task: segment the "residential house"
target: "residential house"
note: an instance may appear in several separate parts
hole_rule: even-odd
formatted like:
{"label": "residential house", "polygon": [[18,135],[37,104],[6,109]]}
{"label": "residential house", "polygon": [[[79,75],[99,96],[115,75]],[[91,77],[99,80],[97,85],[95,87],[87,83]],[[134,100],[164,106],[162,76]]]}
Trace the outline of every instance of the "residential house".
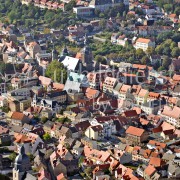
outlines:
{"label": "residential house", "polygon": [[169,163],[168,170],[168,178],[172,178],[179,179],[180,177],[180,169],[179,165],[175,163],[172,161]]}
{"label": "residential house", "polygon": [[140,36],[146,37],[148,33],[148,26],[138,26],[138,32]]}
{"label": "residential house", "polygon": [[151,165],[155,167],[156,168],[160,168],[163,167],[166,163],[163,161],[164,160],[158,157],[150,157],[149,165]]}
{"label": "residential house", "polygon": [[25,46],[26,50],[29,54],[31,58],[35,58],[37,56],[35,55],[41,52],[41,48],[39,44],[38,43],[34,41],[34,42],[27,43],[27,45],[25,42]]}
{"label": "residential house", "polygon": [[84,138],[81,138],[81,143],[84,145],[89,147],[93,149],[97,149],[98,148],[97,141],[96,140],[92,140],[86,137],[82,137]]}
{"label": "residential house", "polygon": [[63,126],[57,126],[57,128],[55,128],[55,130],[52,129],[53,132],[54,130],[55,138],[59,139],[61,136],[65,136],[67,138],[71,138],[72,137],[72,133],[70,129],[70,128]]}
{"label": "residential house", "polygon": [[38,78],[36,77],[28,77],[24,76],[26,77],[22,77],[12,78],[11,81],[12,86],[14,89],[18,89],[23,87],[24,88],[35,86],[36,86],[38,82]]}
{"label": "residential house", "polygon": [[8,95],[10,98],[14,96],[19,96],[30,97],[30,88],[21,88],[19,89],[18,89],[8,92]]}
{"label": "residential house", "polygon": [[116,43],[119,36],[119,34],[117,33],[113,33],[111,36],[111,41],[112,43]]}
{"label": "residential house", "polygon": [[41,84],[42,85],[47,88],[48,87],[52,87],[52,83],[53,83],[52,79],[48,78],[44,76],[39,76],[39,81]]}
{"label": "residential house", "polygon": [[109,77],[113,77],[113,76],[115,73],[111,71],[104,71],[103,70],[96,72],[92,72],[88,73],[87,77],[89,82],[90,88],[91,88],[95,89],[100,90],[102,86],[102,84],[107,76]]}
{"label": "residential house", "polygon": [[19,101],[15,100],[14,101],[10,101],[9,103],[9,107],[12,112],[19,112],[20,110],[20,105]]}
{"label": "residential house", "polygon": [[103,127],[100,125],[95,125],[97,126],[92,126],[87,128],[85,132],[85,135],[89,138],[95,140],[100,140],[103,136]]}
{"label": "residential house", "polygon": [[172,108],[168,106],[164,106],[164,108],[162,112],[161,113],[161,114],[164,118],[165,121],[173,125],[178,128],[180,127],[180,108],[176,106],[175,106]]}
{"label": "residential house", "polygon": [[103,85],[103,92],[111,95],[112,93],[113,88],[115,87],[117,83],[117,79],[112,77],[106,77],[104,82]]}
{"label": "residential house", "polygon": [[143,49],[141,50],[145,51],[150,47],[155,48],[155,42],[153,40],[144,38],[138,38],[136,41],[135,45],[133,46],[137,49]]}
{"label": "residential house", "polygon": [[174,21],[178,19],[178,16],[175,14],[169,14],[168,17],[170,20],[174,22]]}
{"label": "residential house", "polygon": [[125,35],[121,35],[123,36],[119,36],[117,39],[117,45],[120,45],[124,47],[126,44],[126,43],[128,40]]}
{"label": "residential house", "polygon": [[148,101],[155,100],[159,100],[160,98],[160,94],[155,92],[149,92],[147,99]]}
{"label": "residential house", "polygon": [[93,27],[93,31],[97,31],[101,30],[100,21],[101,20],[92,20],[94,21],[90,21],[91,26]]}
{"label": "residential house", "polygon": [[173,59],[169,67],[170,72],[171,71],[175,71],[178,72],[180,68],[180,58],[176,59]]}
{"label": "residential house", "polygon": [[145,180],[152,180],[150,179],[158,180],[160,178],[160,174],[158,174],[156,168],[155,169],[152,165],[150,165],[148,166],[147,167],[144,171],[144,174],[143,175]]}
{"label": "residential house", "polygon": [[7,106],[7,99],[5,97],[1,96],[0,97],[0,107],[4,107]]}
{"label": "residential house", "polygon": [[27,109],[31,106],[31,98],[26,98],[19,101],[20,111],[21,112],[22,112]]}
{"label": "residential house", "polygon": [[120,89],[119,94],[119,98],[124,100],[129,98],[130,96],[131,91],[131,87],[132,86],[128,85],[123,84]]}
{"label": "residential house", "polygon": [[146,131],[144,129],[138,128],[131,126],[126,130],[126,142],[129,144],[140,144],[148,139],[148,135]]}
{"label": "residential house", "polygon": [[39,65],[43,67],[45,69],[46,69],[48,65],[52,60],[52,54],[50,53],[37,53],[36,55],[36,59]]}
{"label": "residential house", "polygon": [[30,120],[29,119],[27,116],[20,112],[13,112],[10,118],[11,118],[11,123],[14,125],[23,126],[26,122],[28,124]]}
{"label": "residential house", "polygon": [[38,180],[51,180],[51,178],[50,173],[43,168],[41,168],[38,173]]}
{"label": "residential house", "polygon": [[56,100],[58,103],[65,104],[67,101],[67,93],[64,89],[63,91],[52,91],[46,94],[46,99]]}
{"label": "residential house", "polygon": [[23,143],[25,150],[26,153],[30,153],[32,154],[36,152],[38,145],[43,144],[43,142],[41,138],[40,139],[39,135],[29,132],[29,133],[26,134],[26,135],[19,133],[15,133],[14,136],[15,140],[14,143],[15,143],[17,147],[22,146]]}
{"label": "residential house", "polygon": [[51,121],[47,121],[43,126],[43,128],[45,132],[46,133],[51,134],[51,131],[53,127],[54,123]]}

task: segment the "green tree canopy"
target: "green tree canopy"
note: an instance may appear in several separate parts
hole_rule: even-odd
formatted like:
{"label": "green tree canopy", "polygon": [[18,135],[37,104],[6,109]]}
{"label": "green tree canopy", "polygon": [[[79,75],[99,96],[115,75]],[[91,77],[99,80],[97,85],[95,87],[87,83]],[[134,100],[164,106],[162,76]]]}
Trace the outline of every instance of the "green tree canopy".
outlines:
{"label": "green tree canopy", "polygon": [[95,55],[97,56],[93,59],[97,62],[103,64],[107,64],[107,61],[106,60],[103,56],[99,55]]}
{"label": "green tree canopy", "polygon": [[150,64],[150,60],[146,55],[142,57],[144,58],[141,59],[141,63],[145,65],[146,65]]}
{"label": "green tree canopy", "polygon": [[136,56],[138,59],[142,59],[143,56],[145,56],[145,52],[141,49],[137,49],[136,52]]}
{"label": "green tree canopy", "polygon": [[53,60],[48,66],[46,70],[46,73],[45,73],[47,77],[51,78],[53,81],[65,83],[65,82],[67,79],[67,70],[62,63],[56,60]]}
{"label": "green tree canopy", "polygon": [[180,49],[177,47],[175,47],[173,48],[171,53],[172,57],[179,57],[180,55]]}
{"label": "green tree canopy", "polygon": [[41,121],[42,123],[46,123],[48,119],[47,118],[43,116],[42,118],[41,116]]}
{"label": "green tree canopy", "polygon": [[15,152],[14,152],[9,155],[9,159],[14,162],[14,161],[16,157],[17,156]]}
{"label": "green tree canopy", "polygon": [[46,132],[43,136],[43,139],[46,141],[50,139],[52,137],[47,133]]}
{"label": "green tree canopy", "polygon": [[168,56],[165,56],[163,59],[162,64],[162,66],[164,69],[168,69],[170,64],[171,64],[171,61]]}

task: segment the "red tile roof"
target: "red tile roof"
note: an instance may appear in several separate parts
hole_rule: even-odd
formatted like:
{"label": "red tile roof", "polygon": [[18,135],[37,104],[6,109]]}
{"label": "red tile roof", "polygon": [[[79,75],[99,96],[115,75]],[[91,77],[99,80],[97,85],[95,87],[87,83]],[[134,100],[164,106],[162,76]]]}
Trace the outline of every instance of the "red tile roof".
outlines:
{"label": "red tile roof", "polygon": [[137,42],[141,43],[145,43],[148,44],[151,40],[150,39],[142,38],[138,38],[136,42],[137,44]]}
{"label": "red tile roof", "polygon": [[180,75],[175,74],[172,79],[175,81],[180,81]]}
{"label": "red tile roof", "polygon": [[172,108],[168,106],[164,106],[164,108],[162,114],[163,115],[170,117],[172,117],[176,119],[179,119],[180,117],[180,108],[176,106],[175,106]]}
{"label": "red tile roof", "polygon": [[164,163],[162,159],[157,157],[151,157],[149,163],[151,165],[155,167],[159,167],[163,165]]}
{"label": "red tile roof", "polygon": [[13,112],[12,116],[10,117],[13,119],[22,121],[24,118],[25,117],[26,117],[23,113],[19,112]]}
{"label": "red tile roof", "polygon": [[125,111],[124,114],[125,117],[138,117],[138,115],[136,111],[137,110],[127,110],[129,111]]}
{"label": "red tile roof", "polygon": [[167,145],[164,143],[159,142],[154,140],[150,140],[148,143],[148,144],[153,145],[158,147],[165,148]]}
{"label": "red tile roof", "polygon": [[145,132],[144,129],[138,128],[131,126],[126,130],[127,135],[128,134],[130,134],[136,136],[143,136],[141,135]]}
{"label": "red tile roof", "polygon": [[146,172],[144,173],[151,177],[156,171],[156,170],[153,166],[149,165],[148,165],[144,172]]}

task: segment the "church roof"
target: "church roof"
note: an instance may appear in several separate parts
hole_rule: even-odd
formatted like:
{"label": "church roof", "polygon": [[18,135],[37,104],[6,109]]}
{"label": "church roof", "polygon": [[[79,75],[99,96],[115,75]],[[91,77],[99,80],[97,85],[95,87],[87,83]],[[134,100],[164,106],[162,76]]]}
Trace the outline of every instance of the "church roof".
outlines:
{"label": "church roof", "polygon": [[65,67],[67,67],[68,70],[76,71],[75,70],[79,62],[79,59],[68,56],[66,56],[64,60],[62,62]]}

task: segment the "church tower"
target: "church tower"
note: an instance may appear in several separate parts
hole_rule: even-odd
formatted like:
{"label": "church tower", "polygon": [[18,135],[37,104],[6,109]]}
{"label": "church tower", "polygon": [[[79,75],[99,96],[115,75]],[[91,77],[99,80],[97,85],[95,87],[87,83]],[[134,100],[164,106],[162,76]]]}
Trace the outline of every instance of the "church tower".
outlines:
{"label": "church tower", "polygon": [[24,176],[27,171],[31,170],[31,166],[29,157],[25,154],[25,151],[24,146],[21,146],[19,150],[19,155],[16,157],[13,170],[13,180],[22,180]]}
{"label": "church tower", "polygon": [[87,41],[87,37],[85,34],[84,41],[84,47],[81,51],[81,55],[82,59],[81,58],[83,65],[87,71],[92,71],[93,69],[93,57],[92,52],[89,46],[88,45]]}

